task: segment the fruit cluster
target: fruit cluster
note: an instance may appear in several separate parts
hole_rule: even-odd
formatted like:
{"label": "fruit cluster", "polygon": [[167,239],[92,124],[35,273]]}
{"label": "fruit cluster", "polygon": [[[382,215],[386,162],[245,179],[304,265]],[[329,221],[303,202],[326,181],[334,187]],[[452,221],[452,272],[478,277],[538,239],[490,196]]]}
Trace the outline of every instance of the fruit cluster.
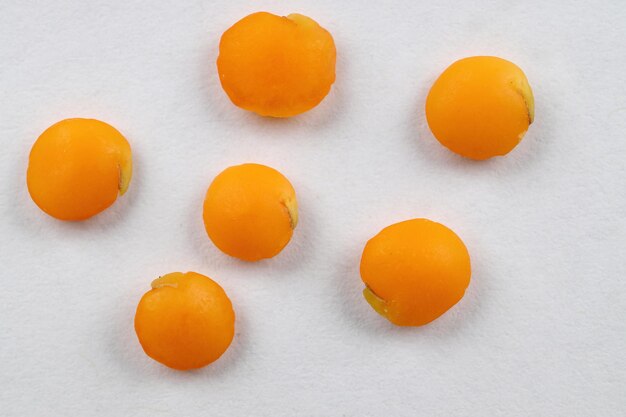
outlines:
{"label": "fruit cluster", "polygon": [[[283,118],[297,115],[316,107],[329,92],[335,80],[336,49],[332,35],[312,19],[299,14],[283,17],[261,12],[247,16],[225,31],[220,41],[217,69],[223,89],[235,105],[263,116]],[[471,276],[470,256],[462,240],[451,229],[427,219],[414,219],[390,225],[366,243],[361,259],[360,272],[365,288],[362,294],[373,309],[392,323],[402,326],[419,326],[431,322],[446,312],[463,297]],[[427,97],[425,111],[428,124],[435,138],[451,151],[468,158],[479,160],[507,154],[520,142],[535,117],[533,95],[524,73],[513,63],[496,57],[480,56],[462,59],[449,66],[434,83]],[[128,190],[132,174],[131,148],[124,136],[112,126],[94,119],[65,119],[46,129],[32,146],[27,173],[27,186],[33,201],[47,214],[61,220],[76,221],[88,219],[104,210]],[[202,367],[218,359],[228,348],[234,336],[235,314],[230,300],[218,283],[202,274],[173,272],[152,281],[152,289],[141,298],[135,314],[135,329],[140,343],[147,355],[169,367],[182,370]],[[289,242],[298,223],[298,207],[295,190],[289,180],[275,169],[260,164],[249,163],[224,169],[210,184],[203,204],[203,218],[208,238],[225,254],[248,262],[275,257]]]}

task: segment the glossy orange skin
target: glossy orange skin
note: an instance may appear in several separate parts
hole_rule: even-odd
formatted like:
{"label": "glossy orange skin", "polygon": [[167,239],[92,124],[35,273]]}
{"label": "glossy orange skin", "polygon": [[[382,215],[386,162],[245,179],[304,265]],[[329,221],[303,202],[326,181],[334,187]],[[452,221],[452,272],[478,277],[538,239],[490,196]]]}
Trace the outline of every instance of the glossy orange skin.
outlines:
{"label": "glossy orange skin", "polygon": [[469,254],[463,242],[453,231],[438,223],[425,219],[413,219],[388,226],[366,243],[362,256],[360,267],[361,277],[366,286],[364,293],[366,299],[375,310],[397,326],[419,326],[427,324],[443,314],[461,299],[470,282],[471,270]]}
{"label": "glossy orange skin", "polygon": [[61,220],[84,220],[99,213],[108,207],[122,194],[127,190],[132,174],[131,146],[119,131],[106,123],[92,119],[67,119],[54,124],[42,133],[31,149],[27,174],[27,186],[33,201],[45,212],[51,216]]}
{"label": "glossy orange skin", "polygon": [[273,168],[258,164],[244,164],[227,168],[214,179],[207,191],[203,208],[203,219],[208,236],[219,249],[229,255],[247,261],[254,261],[275,256],[285,247],[290,240],[298,221],[297,201],[295,191],[287,178]]}
{"label": "glossy orange skin", "polygon": [[217,67],[222,87],[234,104],[242,108],[264,116],[281,117],[290,117],[307,111],[319,104],[328,93],[335,80],[336,49],[331,34],[309,18],[298,14],[294,14],[284,17],[264,12],[258,12],[245,17],[224,32],[220,42]]}
{"label": "glossy orange skin", "polygon": [[152,289],[141,298],[136,311],[134,323],[136,333],[140,343],[146,354],[155,360],[173,369],[182,370],[201,368],[217,360],[229,347],[234,336],[235,316],[230,300],[224,291],[216,282],[205,276],[194,272],[181,273],[175,272],[156,279],[152,284]]}
{"label": "glossy orange skin", "polygon": [[459,60],[446,69],[435,82],[428,95],[426,102],[426,117],[431,131],[440,143],[455,153],[472,159],[481,160],[506,154],[516,147],[528,129],[534,118],[534,98],[526,77],[522,70],[514,64],[501,58],[485,56],[479,56]]}

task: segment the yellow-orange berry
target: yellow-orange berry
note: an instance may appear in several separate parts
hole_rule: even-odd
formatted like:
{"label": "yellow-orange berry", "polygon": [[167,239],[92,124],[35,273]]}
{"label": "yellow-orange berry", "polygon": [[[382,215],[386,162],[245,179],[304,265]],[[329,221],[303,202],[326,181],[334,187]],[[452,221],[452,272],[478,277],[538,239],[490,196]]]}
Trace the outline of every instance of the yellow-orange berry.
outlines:
{"label": "yellow-orange berry", "polygon": [[480,160],[507,154],[521,141],[534,117],[534,100],[531,88],[523,71],[514,64],[501,58],[486,56],[477,56],[459,60],[448,67],[435,82],[428,95],[426,102],[426,115],[429,127],[439,142],[453,152],[468,158]]}
{"label": "yellow-orange berry", "polygon": [[136,333],[140,343],[146,354],[155,360],[173,369],[186,370],[203,367],[217,360],[228,348],[234,336],[235,314],[230,300],[224,291],[216,282],[205,276],[194,272],[181,273],[175,272],[161,277],[152,282],[152,289],[141,298],[136,311],[134,323]]}
{"label": "yellow-orange berry", "polygon": [[413,219],[388,226],[367,242],[362,255],[360,269],[361,277],[366,286],[363,292],[365,298],[374,310],[396,325],[405,326],[419,326],[429,323],[443,314],[462,298],[470,281],[471,271],[469,254],[463,242],[453,231],[438,223],[425,219]]}
{"label": "yellow-orange berry", "polygon": [[34,144],[30,153],[27,175],[27,186],[33,201],[45,212],[51,216],[61,220],[84,220],[97,214],[111,205],[121,195],[125,193],[130,183],[132,172],[131,148],[128,142],[115,128],[99,120],[78,118],[60,121],[44,131]]}
{"label": "yellow-orange berry", "polygon": [[227,168],[214,179],[207,191],[203,209],[204,224],[209,237],[218,248],[225,253],[243,260],[252,261],[274,257],[285,247],[290,240],[298,221],[298,212],[295,191],[288,179],[275,169],[259,164],[244,164]]}
{"label": "yellow-orange berry", "polygon": [[264,12],[258,12],[245,17],[224,32],[220,42],[217,66],[220,79],[223,88],[233,103],[241,108],[252,111],[264,116],[287,117],[302,113],[318,105],[328,93],[335,79],[336,50],[332,36],[312,19],[297,13],[284,17]]}

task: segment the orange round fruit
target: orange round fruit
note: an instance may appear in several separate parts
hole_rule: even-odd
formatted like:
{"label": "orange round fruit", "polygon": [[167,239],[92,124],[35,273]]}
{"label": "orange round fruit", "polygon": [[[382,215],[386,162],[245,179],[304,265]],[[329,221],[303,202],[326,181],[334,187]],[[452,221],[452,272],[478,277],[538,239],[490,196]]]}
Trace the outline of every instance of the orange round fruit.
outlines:
{"label": "orange round fruit", "polygon": [[258,12],[245,17],[224,32],[220,42],[217,67],[222,87],[234,104],[242,108],[264,116],[281,117],[289,117],[308,111],[320,103],[328,93],[335,79],[336,50],[332,35],[313,20],[300,14],[292,14],[285,17],[263,12]]}
{"label": "orange round fruit", "polygon": [[460,300],[469,284],[471,274],[470,257],[464,244],[454,232],[441,224],[425,219],[413,219],[388,226],[367,242],[361,258],[360,271],[362,279],[366,286],[363,292],[365,298],[374,310],[396,325],[405,326],[419,326],[429,323],[443,314]]}
{"label": "orange round fruit", "polygon": [[135,314],[134,327],[141,346],[147,355],[166,366],[179,370],[187,370],[203,367],[215,361],[228,349],[234,336],[235,316],[230,299],[217,283],[206,276],[193,272],[182,273],[174,272],[161,277],[151,282],[152,289],[143,295],[139,303]]}
{"label": "orange round fruit", "polygon": [[514,64],[501,58],[486,56],[477,56],[459,60],[448,67],[435,82],[428,95],[426,102],[426,115],[428,124],[433,134],[440,143],[452,151],[467,158],[481,160],[509,153],[523,138],[534,118],[534,100],[531,88],[523,71]]}
{"label": "orange round fruit", "polygon": [[129,143],[115,128],[99,120],[75,118],[63,120],[51,126],[41,134],[31,149],[27,174],[27,186],[32,199],[42,210],[51,216],[61,220],[83,220],[98,214],[114,203],[118,195],[123,195],[127,190],[131,179],[132,171],[131,149]]}
{"label": "orange round fruit", "polygon": [[204,226],[209,237],[220,250],[229,255],[247,261],[254,261],[275,256],[285,247],[290,240],[298,221],[298,211],[295,191],[288,179],[275,169],[262,165],[249,163],[227,168],[214,179],[207,191],[203,209]]}

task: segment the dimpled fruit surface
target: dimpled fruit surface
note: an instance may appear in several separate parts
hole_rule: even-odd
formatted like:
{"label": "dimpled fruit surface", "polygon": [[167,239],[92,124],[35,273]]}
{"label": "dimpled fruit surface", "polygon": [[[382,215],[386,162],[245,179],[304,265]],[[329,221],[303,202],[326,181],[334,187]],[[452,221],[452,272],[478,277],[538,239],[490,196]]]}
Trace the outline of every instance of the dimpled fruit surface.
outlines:
{"label": "dimpled fruit surface", "polygon": [[443,314],[462,298],[470,282],[471,270],[469,254],[463,242],[453,231],[438,223],[425,219],[413,219],[388,226],[367,242],[362,255],[360,269],[361,277],[366,286],[363,293],[369,304],[380,314],[396,325],[407,326],[419,326],[429,323]]}
{"label": "dimpled fruit surface", "polygon": [[97,214],[113,204],[118,196],[125,193],[129,185],[132,172],[131,150],[128,142],[115,128],[103,122],[92,119],[67,119],[54,124],[42,133],[31,149],[27,174],[27,186],[33,201],[45,212],[51,216],[63,220],[84,220]]}
{"label": "dimpled fruit surface", "polygon": [[217,66],[222,87],[234,104],[242,108],[264,116],[281,117],[289,117],[308,111],[320,103],[329,92],[335,78],[336,47],[330,33],[313,20],[300,14],[292,14],[285,17],[263,12],[258,12],[245,17],[224,32],[220,42]]}
{"label": "dimpled fruit surface", "polygon": [[517,146],[527,131],[534,118],[534,100],[531,88],[523,71],[513,63],[497,57],[485,56],[477,56],[459,60],[448,67],[435,82],[427,96],[426,105],[426,115],[428,124],[433,134],[440,143],[452,151],[465,157],[478,160],[505,155]]}
{"label": "dimpled fruit surface", "polygon": [[187,370],[203,367],[215,361],[228,349],[234,336],[235,316],[230,300],[220,285],[206,276],[193,272],[182,273],[176,272],[161,277],[151,282],[152,289],[141,298],[136,311],[134,323],[137,336],[142,347],[147,355],[166,366],[179,370]]}
{"label": "dimpled fruit surface", "polygon": [[229,255],[248,261],[254,261],[275,256],[285,247],[290,240],[298,221],[298,211],[295,191],[288,179],[275,169],[262,165],[249,163],[227,168],[216,177],[207,190],[203,210],[203,219],[208,236],[219,249]]}

